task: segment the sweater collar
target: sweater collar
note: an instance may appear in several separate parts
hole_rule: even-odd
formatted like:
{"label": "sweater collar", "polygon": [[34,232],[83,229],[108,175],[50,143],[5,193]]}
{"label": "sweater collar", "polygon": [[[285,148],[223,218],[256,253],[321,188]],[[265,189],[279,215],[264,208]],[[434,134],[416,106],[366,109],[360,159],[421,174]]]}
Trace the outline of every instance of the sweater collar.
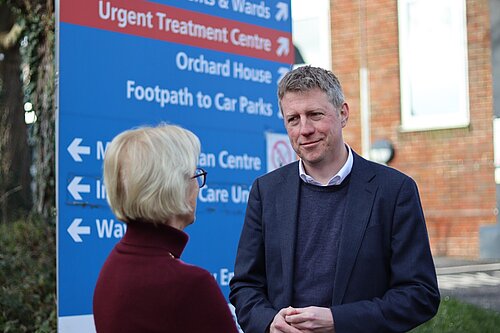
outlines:
{"label": "sweater collar", "polygon": [[134,221],[127,223],[127,230],[122,240],[123,243],[135,246],[151,248],[160,248],[169,252],[176,258],[180,258],[181,255],[188,241],[189,237],[185,232],[164,224],[158,224],[142,221]]}

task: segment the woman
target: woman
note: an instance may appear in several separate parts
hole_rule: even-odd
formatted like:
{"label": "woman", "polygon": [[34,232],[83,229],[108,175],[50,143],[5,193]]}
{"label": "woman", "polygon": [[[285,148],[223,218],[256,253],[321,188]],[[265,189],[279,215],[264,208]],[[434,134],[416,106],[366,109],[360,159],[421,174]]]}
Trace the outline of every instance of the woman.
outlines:
{"label": "woman", "polygon": [[213,277],[205,270],[182,262],[179,258],[188,240],[188,235],[182,231],[188,225],[194,222],[197,196],[200,188],[205,184],[206,172],[196,167],[201,143],[193,133],[177,126],[161,125],[157,127],[145,127],[123,132],[113,139],[107,149],[104,161],[104,182],[106,187],[108,203],[116,217],[127,224],[126,234],[111,252],[100,273],[94,293],[93,306],[96,329],[98,333],[118,332],[123,333],[166,332],[183,333],[233,333],[237,330],[227,303]]}

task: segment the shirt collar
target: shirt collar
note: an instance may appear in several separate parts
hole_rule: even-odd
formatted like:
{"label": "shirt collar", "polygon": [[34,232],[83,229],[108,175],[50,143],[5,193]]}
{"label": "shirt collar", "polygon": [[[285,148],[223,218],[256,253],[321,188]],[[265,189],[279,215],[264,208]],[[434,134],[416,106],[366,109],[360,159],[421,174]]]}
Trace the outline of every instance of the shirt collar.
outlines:
{"label": "shirt collar", "polygon": [[344,179],[349,175],[352,169],[353,163],[353,155],[350,147],[346,143],[345,145],[348,151],[348,157],[343,167],[339,170],[337,174],[330,179],[327,184],[322,184],[306,173],[301,159],[298,164],[299,166],[299,175],[302,180],[307,183],[319,186],[324,186],[337,185],[341,184]]}

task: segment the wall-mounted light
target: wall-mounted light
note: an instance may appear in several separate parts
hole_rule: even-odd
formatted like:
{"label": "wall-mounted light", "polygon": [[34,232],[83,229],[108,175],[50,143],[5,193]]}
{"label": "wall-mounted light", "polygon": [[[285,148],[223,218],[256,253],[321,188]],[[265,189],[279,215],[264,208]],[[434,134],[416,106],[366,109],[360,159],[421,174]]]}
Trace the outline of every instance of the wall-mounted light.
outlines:
{"label": "wall-mounted light", "polygon": [[383,140],[378,140],[374,142],[370,148],[370,159],[376,162],[383,164],[388,164],[394,157],[394,148],[392,144],[389,140],[381,139]]}

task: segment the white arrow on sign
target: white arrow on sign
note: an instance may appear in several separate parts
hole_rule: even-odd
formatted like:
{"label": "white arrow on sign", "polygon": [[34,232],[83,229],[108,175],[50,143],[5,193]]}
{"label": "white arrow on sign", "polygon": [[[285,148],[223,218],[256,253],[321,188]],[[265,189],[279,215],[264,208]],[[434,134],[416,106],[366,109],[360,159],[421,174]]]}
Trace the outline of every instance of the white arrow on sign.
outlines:
{"label": "white arrow on sign", "polygon": [[73,239],[74,241],[79,243],[83,241],[80,235],[90,235],[91,231],[90,227],[88,226],[79,226],[83,219],[79,218],[75,218],[67,230],[69,234]]}
{"label": "white arrow on sign", "polygon": [[79,184],[83,177],[75,176],[68,186],[67,188],[68,190],[75,200],[82,200],[80,193],[90,193],[90,185],[84,184]]}
{"label": "white arrow on sign", "polygon": [[[277,71],[279,75],[278,74],[277,85],[285,75],[287,73],[291,70],[290,69],[286,67],[279,67]],[[281,112],[278,112],[277,115],[279,119],[283,119],[283,116]]]}
{"label": "white arrow on sign", "polygon": [[283,2],[279,2],[275,5],[278,9],[278,10],[275,16],[276,21],[284,21],[288,20],[288,4],[287,4]]}
{"label": "white arrow on sign", "polygon": [[279,75],[276,83],[277,83],[278,85],[281,80],[285,75],[287,73],[291,70],[290,69],[286,67],[279,67],[277,71]]}
{"label": "white arrow on sign", "polygon": [[276,53],[278,56],[287,55],[289,54],[290,46],[290,42],[288,38],[284,37],[279,37],[277,41],[279,43],[279,47],[277,48]]}
{"label": "white arrow on sign", "polygon": [[78,162],[82,162],[82,158],[81,158],[80,154],[85,155],[90,155],[90,147],[88,146],[80,146],[81,141],[82,143],[82,138],[75,138],[68,147],[67,149],[70,154],[75,161]]}

